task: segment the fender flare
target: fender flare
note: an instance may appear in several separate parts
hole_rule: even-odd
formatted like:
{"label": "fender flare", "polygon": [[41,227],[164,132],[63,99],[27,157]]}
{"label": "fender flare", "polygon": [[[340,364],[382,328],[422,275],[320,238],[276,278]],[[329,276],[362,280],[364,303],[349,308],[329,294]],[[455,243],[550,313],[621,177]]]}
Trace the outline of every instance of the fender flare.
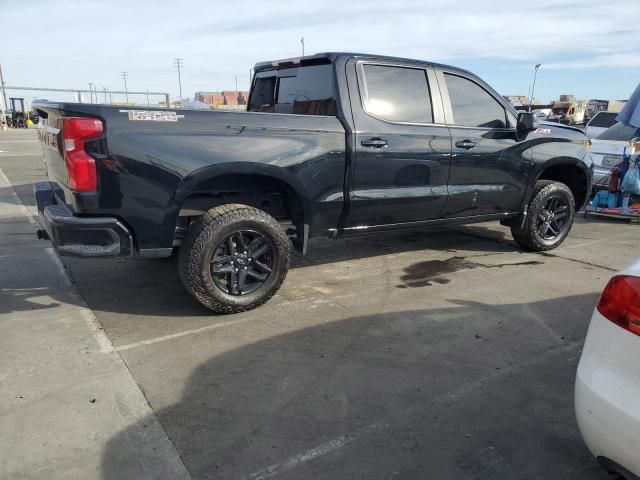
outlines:
{"label": "fender flare", "polygon": [[308,189],[301,183],[296,175],[284,168],[266,164],[247,162],[230,162],[206,166],[192,172],[184,177],[177,187],[175,194],[174,201],[177,207],[176,214],[184,201],[196,187],[206,181],[227,175],[240,175],[264,177],[275,180],[284,184],[294,193],[302,209],[303,221],[299,233],[299,241],[297,246],[302,253],[306,253],[313,212],[311,199],[305,193]]}

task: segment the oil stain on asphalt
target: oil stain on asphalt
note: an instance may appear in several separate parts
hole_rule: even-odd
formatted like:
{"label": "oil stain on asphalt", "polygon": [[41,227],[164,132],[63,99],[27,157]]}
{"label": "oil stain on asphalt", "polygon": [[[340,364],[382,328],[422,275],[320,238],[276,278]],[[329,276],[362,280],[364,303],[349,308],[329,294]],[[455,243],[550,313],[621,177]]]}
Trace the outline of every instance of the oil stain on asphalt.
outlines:
{"label": "oil stain on asphalt", "polygon": [[403,281],[396,288],[413,288],[429,286],[436,284],[448,284],[451,280],[445,277],[448,274],[463,270],[478,268],[502,268],[508,266],[540,265],[545,263],[540,261],[529,261],[513,263],[487,265],[471,261],[464,257],[452,257],[445,260],[433,260],[415,263],[405,268],[404,273],[399,280]]}

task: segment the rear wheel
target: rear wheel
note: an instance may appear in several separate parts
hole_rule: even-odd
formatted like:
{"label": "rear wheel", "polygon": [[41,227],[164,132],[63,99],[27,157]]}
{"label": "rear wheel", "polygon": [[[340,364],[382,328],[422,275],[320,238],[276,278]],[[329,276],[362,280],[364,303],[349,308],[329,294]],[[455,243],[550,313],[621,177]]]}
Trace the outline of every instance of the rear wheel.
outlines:
{"label": "rear wheel", "polygon": [[543,251],[552,249],[560,245],[568,235],[575,217],[575,202],[572,192],[564,183],[547,180],[537,181],[533,195],[528,207],[528,213],[523,224],[511,227],[512,234],[516,242],[525,249],[533,251]]}
{"label": "rear wheel", "polygon": [[275,219],[261,210],[240,204],[217,206],[207,212],[191,225],[178,254],[179,272],[184,285],[197,300],[209,309],[219,313],[235,313],[255,308],[270,299],[281,286],[288,271],[290,252],[289,242],[285,232]]}

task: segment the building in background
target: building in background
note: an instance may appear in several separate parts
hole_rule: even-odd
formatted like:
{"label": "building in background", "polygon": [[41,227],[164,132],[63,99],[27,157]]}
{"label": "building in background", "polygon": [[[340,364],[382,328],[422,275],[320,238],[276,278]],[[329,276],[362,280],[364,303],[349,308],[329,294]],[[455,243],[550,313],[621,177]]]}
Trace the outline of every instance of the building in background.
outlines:
{"label": "building in background", "polygon": [[212,92],[202,91],[195,93],[195,100],[206,103],[214,107],[229,106],[245,106],[247,102],[249,91],[216,91]]}
{"label": "building in background", "polygon": [[516,106],[522,106],[529,105],[529,100],[528,96],[524,95],[504,95],[503,98],[508,101],[511,105]]}

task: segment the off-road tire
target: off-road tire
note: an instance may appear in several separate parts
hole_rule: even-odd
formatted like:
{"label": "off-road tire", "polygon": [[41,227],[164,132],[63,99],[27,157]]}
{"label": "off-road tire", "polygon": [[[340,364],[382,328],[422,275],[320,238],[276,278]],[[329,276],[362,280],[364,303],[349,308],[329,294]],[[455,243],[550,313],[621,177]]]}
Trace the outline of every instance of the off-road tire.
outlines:
{"label": "off-road tire", "polygon": [[[519,222],[510,228],[514,239],[523,249],[536,252],[549,250],[557,247],[564,241],[571,229],[575,216],[575,201],[571,191],[564,183],[548,180],[541,180],[536,183],[528,208],[527,215],[523,224]],[[551,240],[544,239],[538,232],[538,219],[548,199],[555,196],[560,196],[564,198],[568,206],[567,217],[565,225],[561,233]]]}
{"label": "off-road tire", "polygon": [[[288,271],[290,255],[289,241],[285,232],[275,219],[263,211],[249,206],[238,204],[226,204],[210,209],[190,225],[178,253],[178,268],[181,279],[188,291],[204,306],[215,312],[225,314],[247,311],[263,304],[273,296],[281,286]],[[222,241],[235,231],[244,229],[257,231],[270,240],[274,254],[273,269],[267,281],[255,291],[244,295],[232,295],[223,291],[215,284],[211,272],[210,262],[214,251]]]}

